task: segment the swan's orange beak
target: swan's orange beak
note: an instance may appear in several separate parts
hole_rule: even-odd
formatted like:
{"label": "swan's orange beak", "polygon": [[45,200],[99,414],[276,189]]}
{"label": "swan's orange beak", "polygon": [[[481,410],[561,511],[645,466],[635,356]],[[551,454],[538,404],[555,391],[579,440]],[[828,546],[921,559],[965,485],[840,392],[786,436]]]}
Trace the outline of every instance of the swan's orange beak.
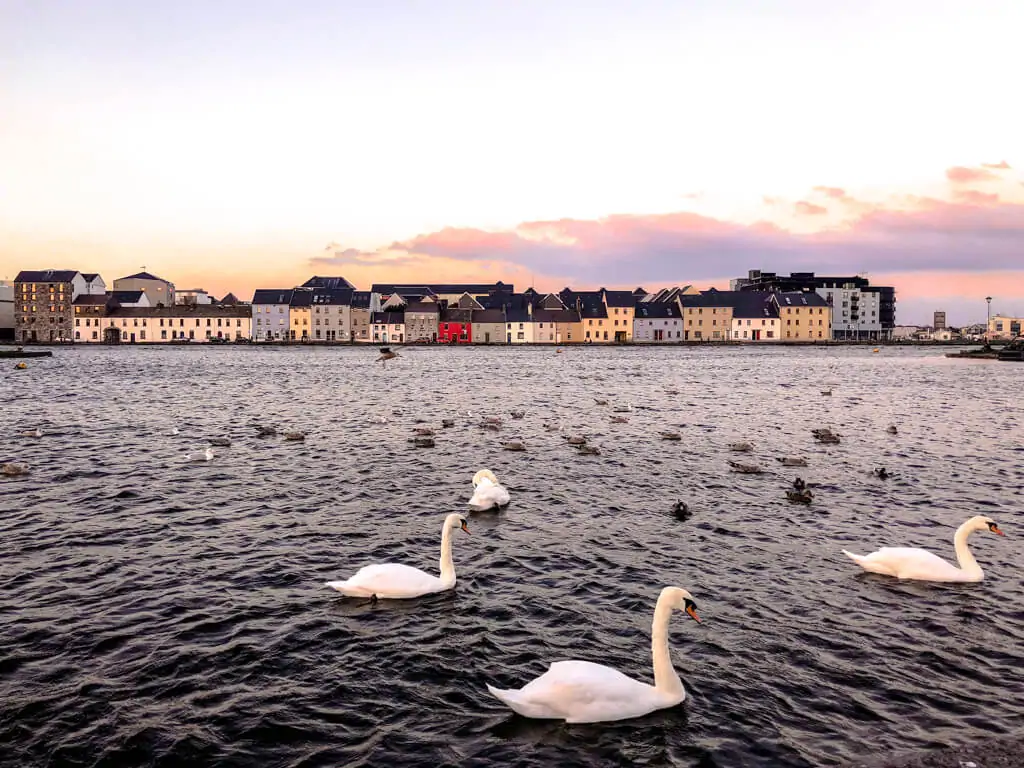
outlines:
{"label": "swan's orange beak", "polygon": [[1005,533],[1002,531],[996,526],[993,526],[989,529],[994,533],[1001,536],[1005,536]]}
{"label": "swan's orange beak", "polygon": [[697,622],[701,624],[701,620],[696,612],[695,607],[691,605],[687,606],[685,610],[688,615]]}
{"label": "swan's orange beak", "polygon": [[463,521],[461,526],[461,530],[468,534],[470,533],[466,523],[467,522]]}

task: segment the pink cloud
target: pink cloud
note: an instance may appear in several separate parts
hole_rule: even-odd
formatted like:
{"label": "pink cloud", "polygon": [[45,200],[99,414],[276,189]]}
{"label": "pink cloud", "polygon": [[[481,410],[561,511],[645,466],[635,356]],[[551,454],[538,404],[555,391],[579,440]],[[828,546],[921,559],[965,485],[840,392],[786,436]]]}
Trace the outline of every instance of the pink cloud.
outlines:
{"label": "pink cloud", "polygon": [[841,200],[846,198],[846,191],[840,188],[823,186],[814,186],[814,191],[824,195],[825,196],[833,199],[837,199]]}
{"label": "pink cloud", "polygon": [[1006,162],[1008,161],[1003,160],[998,163],[992,164],[983,163],[982,166],[984,168],[1000,170],[1008,170],[1012,167]]}
{"label": "pink cloud", "polygon": [[983,182],[998,180],[998,176],[985,169],[957,166],[947,169],[946,174],[947,179],[953,183],[960,184]]}
{"label": "pink cloud", "polygon": [[827,208],[805,201],[799,201],[794,205],[795,211],[798,215],[824,215],[828,213]]}
{"label": "pink cloud", "polygon": [[955,190],[953,194],[955,199],[960,202],[977,205],[989,205],[998,203],[1000,199],[998,194],[992,193],[983,193],[976,190],[968,189],[966,190]]}

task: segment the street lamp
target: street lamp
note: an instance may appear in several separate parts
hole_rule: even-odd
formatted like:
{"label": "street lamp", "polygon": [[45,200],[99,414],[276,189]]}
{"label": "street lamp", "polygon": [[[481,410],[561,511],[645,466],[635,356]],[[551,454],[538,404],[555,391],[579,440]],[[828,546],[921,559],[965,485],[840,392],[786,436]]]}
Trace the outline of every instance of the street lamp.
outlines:
{"label": "street lamp", "polygon": [[985,334],[986,344],[990,343],[991,310],[992,296],[986,297],[987,307],[987,317],[986,330]]}

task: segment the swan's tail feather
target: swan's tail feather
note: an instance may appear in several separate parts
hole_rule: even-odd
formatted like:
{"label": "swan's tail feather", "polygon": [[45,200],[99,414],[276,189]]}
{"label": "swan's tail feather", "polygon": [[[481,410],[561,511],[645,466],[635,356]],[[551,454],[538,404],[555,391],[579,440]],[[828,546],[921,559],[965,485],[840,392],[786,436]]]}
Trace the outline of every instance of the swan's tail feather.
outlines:
{"label": "swan's tail feather", "polygon": [[325,582],[325,586],[335,590],[347,596],[356,597],[370,597],[372,593],[364,588],[356,587],[349,584],[347,580],[345,581],[331,581]]}
{"label": "swan's tail feather", "polygon": [[541,704],[523,699],[521,690],[503,689],[498,689],[488,684],[487,688],[490,693],[519,715],[526,717],[538,719],[559,719],[563,716],[553,712],[547,707]]}
{"label": "swan's tail feather", "polygon": [[863,566],[864,565],[865,557],[860,555],[854,554],[844,549],[840,552],[859,564]]}

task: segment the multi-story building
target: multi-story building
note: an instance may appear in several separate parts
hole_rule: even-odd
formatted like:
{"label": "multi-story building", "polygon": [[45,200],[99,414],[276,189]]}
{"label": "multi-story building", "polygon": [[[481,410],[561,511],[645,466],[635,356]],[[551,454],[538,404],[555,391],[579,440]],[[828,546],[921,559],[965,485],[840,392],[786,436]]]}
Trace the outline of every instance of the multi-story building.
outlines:
{"label": "multi-story building", "polygon": [[78,270],[23,270],[16,276],[14,284],[15,335],[17,341],[22,343],[41,342],[64,342],[73,340],[72,304],[78,296],[89,292],[89,283]]}
{"label": "multi-story building", "polygon": [[500,309],[482,309],[472,310],[471,321],[471,332],[474,343],[479,344],[493,344],[506,342],[506,325],[504,311]]}
{"label": "multi-story building", "polygon": [[424,300],[409,303],[405,308],[404,313],[405,334],[407,342],[437,342],[440,313],[440,307],[436,301]]}
{"label": "multi-story building", "polygon": [[735,292],[732,316],[732,341],[767,342],[778,341],[782,338],[779,308],[775,295],[758,292]]}
{"label": "multi-story building", "polygon": [[372,342],[382,344],[403,343],[407,340],[405,325],[405,320],[402,312],[381,311],[372,313],[371,317],[372,337]]}
{"label": "multi-story building", "polygon": [[122,278],[116,279],[113,284],[113,291],[142,291],[148,296],[148,306],[172,306],[175,302],[175,289],[174,284],[145,271]]}
{"label": "multi-story building", "polygon": [[294,291],[290,289],[256,289],[251,306],[252,327],[254,340],[261,341],[285,341],[290,339],[291,328],[290,315],[290,307]]}
{"label": "multi-story building", "polygon": [[74,319],[74,342],[103,342],[102,324],[109,308],[117,307],[110,294],[104,293],[102,294],[83,294],[78,296],[73,303]]}
{"label": "multi-story building", "polygon": [[684,341],[712,342],[729,340],[732,331],[733,293],[712,289],[696,294],[678,294],[675,299],[679,305],[682,320],[684,321],[683,336]]}
{"label": "multi-story building", "polygon": [[4,280],[0,280],[0,341],[13,341],[15,337],[14,286],[8,281]]}
{"label": "multi-story building", "polygon": [[946,311],[935,311],[933,314],[933,329],[940,330],[947,328],[946,319]]}
{"label": "multi-story building", "polygon": [[206,343],[216,340],[230,341],[247,340],[252,337],[252,313],[247,305],[172,305],[151,307],[109,307],[97,318],[99,325],[84,326],[85,319],[90,319],[85,306],[80,307],[83,311],[78,318],[84,322],[77,330],[82,335],[77,340],[84,342],[113,344],[126,343]]}
{"label": "multi-story building", "polygon": [[674,301],[659,302],[649,301],[637,304],[633,324],[632,340],[636,343],[660,343],[679,342],[683,341],[683,320],[678,302]]}
{"label": "multi-story building", "polygon": [[813,291],[795,291],[797,292],[772,293],[771,298],[775,303],[778,311],[780,340],[787,341],[829,341],[833,309],[821,295]]}
{"label": "multi-story building", "polygon": [[610,291],[603,288],[600,289],[607,313],[612,322],[612,331],[614,335],[614,341],[622,343],[633,340],[634,324],[634,315],[637,298],[632,291]]}
{"label": "multi-story building", "polygon": [[310,341],[312,313],[312,303],[313,293],[312,289],[298,288],[293,291],[289,311],[290,326],[289,341]]}
{"label": "multi-story building", "polygon": [[1021,335],[1022,324],[1024,324],[1024,318],[1018,317],[1013,317],[999,314],[991,317],[988,326],[988,338],[991,340],[1011,340]]}
{"label": "multi-story building", "polygon": [[894,287],[871,286],[868,279],[860,276],[833,277],[816,275],[812,272],[797,272],[784,276],[771,272],[751,270],[746,278],[736,278],[731,281],[732,290],[782,292],[813,291],[824,297],[833,308],[830,334],[832,339],[869,340],[879,340],[891,338],[895,323],[896,300]]}
{"label": "multi-story building", "polygon": [[469,344],[473,342],[472,309],[447,308],[441,311],[438,334],[439,343],[456,344]]}
{"label": "multi-story building", "polygon": [[203,289],[175,289],[175,304],[190,304],[207,305],[213,303],[213,298]]}
{"label": "multi-story building", "polygon": [[313,288],[311,301],[312,341],[340,342],[351,340],[351,307],[353,291],[348,288]]}
{"label": "multi-story building", "polygon": [[372,312],[380,310],[379,297],[368,291],[354,291],[352,295],[350,314],[350,339],[355,342],[372,342],[371,329],[371,320]]}
{"label": "multi-story building", "polygon": [[515,286],[498,281],[493,284],[373,284],[370,291],[380,297],[382,302],[386,302],[392,295],[397,294],[407,298],[411,301],[410,297],[430,297],[437,301],[444,301],[450,306],[458,304],[461,298],[467,295],[478,300],[487,299],[496,295],[512,295]]}

